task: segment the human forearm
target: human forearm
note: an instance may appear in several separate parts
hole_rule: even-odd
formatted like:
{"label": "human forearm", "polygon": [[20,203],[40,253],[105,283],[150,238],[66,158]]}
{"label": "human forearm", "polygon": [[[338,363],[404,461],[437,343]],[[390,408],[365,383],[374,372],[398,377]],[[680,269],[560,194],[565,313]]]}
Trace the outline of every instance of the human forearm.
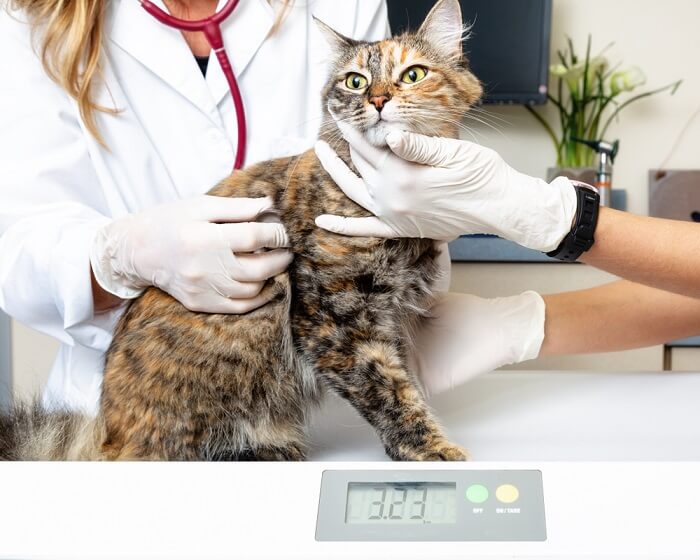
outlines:
{"label": "human forearm", "polygon": [[93,303],[95,313],[102,313],[108,311],[117,307],[121,304],[123,300],[103,289],[96,280],[91,267],[90,269]]}
{"label": "human forearm", "polygon": [[664,343],[674,339],[700,334],[700,300],[625,281],[615,283],[587,290],[544,296],[546,306],[545,319],[545,337],[540,356],[608,352],[645,347]]}
{"label": "human forearm", "polygon": [[592,249],[581,257],[581,261],[631,281],[693,297],[700,297],[700,228],[697,224],[638,216],[602,207],[596,235],[596,242]]}

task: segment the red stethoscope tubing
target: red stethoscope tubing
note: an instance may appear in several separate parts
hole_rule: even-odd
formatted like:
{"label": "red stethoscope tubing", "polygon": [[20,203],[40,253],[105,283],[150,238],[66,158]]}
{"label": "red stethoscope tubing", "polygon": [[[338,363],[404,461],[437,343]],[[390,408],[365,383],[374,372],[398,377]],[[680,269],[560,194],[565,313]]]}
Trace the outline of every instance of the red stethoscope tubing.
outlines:
{"label": "red stethoscope tubing", "polygon": [[181,31],[203,32],[210,46],[216,55],[222,70],[227,80],[232,96],[236,114],[238,133],[238,143],[236,156],[233,169],[240,169],[244,166],[247,143],[247,126],[242,96],[229,58],[225,49],[221,28],[221,23],[229,17],[241,0],[229,0],[222,9],[212,16],[204,19],[191,21],[177,18],[167,13],[148,0],[140,0],[142,7],[157,20],[163,24]]}

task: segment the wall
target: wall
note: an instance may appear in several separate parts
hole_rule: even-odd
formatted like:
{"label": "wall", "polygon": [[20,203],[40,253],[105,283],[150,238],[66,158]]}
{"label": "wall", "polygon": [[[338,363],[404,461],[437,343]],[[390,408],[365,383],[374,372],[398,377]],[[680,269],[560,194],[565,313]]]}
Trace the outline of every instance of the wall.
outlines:
{"label": "wall", "polygon": [[[614,186],[628,190],[630,211],[644,215],[648,212],[647,174],[649,169],[659,167],[671,150],[680,133],[693,114],[700,108],[700,73],[696,61],[700,59],[700,35],[696,29],[700,18],[700,2],[694,0],[554,0],[552,55],[565,46],[566,34],[571,36],[580,54],[584,53],[588,34],[592,34],[594,55],[611,42],[616,44],[606,53],[611,63],[624,62],[623,66],[639,65],[649,77],[647,87],[653,89],[683,78],[685,82],[674,97],[666,94],[641,101],[622,113],[619,124],[611,129],[610,139],[621,139],[621,151],[615,167]],[[489,108],[493,115],[490,120],[499,131],[476,124],[472,132],[478,141],[497,150],[516,168],[526,173],[544,177],[547,168],[555,163],[556,155],[549,139],[539,124],[521,107]],[[700,116],[690,126],[667,168],[700,168]]]}
{"label": "wall", "polygon": [[[700,74],[696,61],[700,59],[700,35],[696,29],[700,20],[700,0],[554,0],[553,29],[553,49],[562,48],[567,33],[583,51],[588,33],[593,34],[595,51],[614,41],[615,45],[608,53],[610,60],[639,65],[648,75],[651,88],[683,78],[685,82],[675,97],[663,96],[643,101],[626,112],[611,133],[611,138],[621,138],[622,148],[615,170],[615,187],[628,189],[630,211],[642,214],[647,212],[647,169],[658,167],[670,151],[681,130],[700,105]],[[551,292],[592,285],[608,280],[603,276],[580,267],[553,274],[550,266],[503,267],[507,265],[458,265],[452,289],[487,295],[510,294],[533,288]],[[492,115],[489,119],[498,130],[474,123],[472,132],[479,142],[495,148],[516,168],[533,175],[544,176],[547,168],[554,163],[555,154],[545,133],[526,111],[520,107],[488,108]],[[13,327],[15,390],[25,394],[32,393],[41,385],[55,353],[56,343],[15,323]],[[602,366],[612,369],[626,364],[639,369],[660,369],[659,348],[628,355],[563,358],[536,363],[536,367],[593,369]],[[668,166],[675,168],[700,168],[700,117],[690,127]]]}
{"label": "wall", "polygon": [[10,403],[9,395],[12,388],[12,367],[10,350],[11,338],[11,323],[9,318],[0,311],[0,411],[6,408]]}
{"label": "wall", "polygon": [[13,382],[12,387],[14,395],[25,401],[30,400],[39,395],[47,379],[58,348],[58,343],[52,338],[37,332],[15,321],[12,321],[12,329],[11,346],[12,350]]}

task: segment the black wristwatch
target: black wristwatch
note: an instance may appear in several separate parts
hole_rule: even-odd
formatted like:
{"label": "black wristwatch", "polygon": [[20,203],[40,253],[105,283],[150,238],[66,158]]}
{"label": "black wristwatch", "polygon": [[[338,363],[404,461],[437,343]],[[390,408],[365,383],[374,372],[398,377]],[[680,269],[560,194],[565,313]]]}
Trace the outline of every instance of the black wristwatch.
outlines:
{"label": "black wristwatch", "polygon": [[590,185],[576,181],[571,181],[577,193],[577,209],[575,221],[571,231],[563,240],[557,249],[547,253],[548,256],[566,262],[576,262],[580,256],[594,245],[595,240],[594,236],[598,221],[600,205],[600,197],[598,191]]}

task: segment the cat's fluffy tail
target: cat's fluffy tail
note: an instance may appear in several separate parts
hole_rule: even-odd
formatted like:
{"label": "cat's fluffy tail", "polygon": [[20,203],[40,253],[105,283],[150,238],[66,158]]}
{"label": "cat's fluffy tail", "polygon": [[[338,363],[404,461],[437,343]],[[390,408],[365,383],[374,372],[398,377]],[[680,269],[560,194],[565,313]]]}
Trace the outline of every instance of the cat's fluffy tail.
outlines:
{"label": "cat's fluffy tail", "polygon": [[100,419],[69,411],[48,411],[39,404],[29,405],[17,405],[8,413],[0,412],[0,460],[20,461],[41,460],[100,460],[101,443],[103,438],[103,424]]}

